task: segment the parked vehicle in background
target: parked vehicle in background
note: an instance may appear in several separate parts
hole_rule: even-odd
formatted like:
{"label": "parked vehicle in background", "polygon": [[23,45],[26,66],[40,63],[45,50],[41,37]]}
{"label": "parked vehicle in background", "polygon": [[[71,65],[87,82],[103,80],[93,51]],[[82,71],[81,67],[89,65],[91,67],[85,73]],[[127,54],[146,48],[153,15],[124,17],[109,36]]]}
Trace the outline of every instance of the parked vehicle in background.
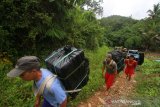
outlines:
{"label": "parked vehicle in background", "polygon": [[139,50],[128,50],[128,53],[126,54],[132,55],[136,58],[135,59],[138,63],[138,65],[142,65],[144,61],[144,53],[142,52],[137,51]]}
{"label": "parked vehicle in background", "polygon": [[113,51],[107,53],[113,54],[112,55],[113,60],[117,63],[117,67],[118,73],[123,70],[125,65],[124,64],[124,59],[127,58],[127,55],[132,55],[136,58],[135,59],[138,63],[138,65],[142,65],[144,61],[144,53],[142,52],[137,51],[139,50],[127,50],[126,48],[120,47],[115,47]]}

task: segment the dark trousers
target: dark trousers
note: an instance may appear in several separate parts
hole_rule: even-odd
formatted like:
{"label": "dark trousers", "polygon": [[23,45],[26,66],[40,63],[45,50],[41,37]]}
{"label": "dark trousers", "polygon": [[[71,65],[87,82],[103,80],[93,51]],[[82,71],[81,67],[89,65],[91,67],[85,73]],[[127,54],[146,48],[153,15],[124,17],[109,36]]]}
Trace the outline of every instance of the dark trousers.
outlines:
{"label": "dark trousers", "polygon": [[42,107],[55,107],[51,105],[46,101],[48,100],[44,99]]}

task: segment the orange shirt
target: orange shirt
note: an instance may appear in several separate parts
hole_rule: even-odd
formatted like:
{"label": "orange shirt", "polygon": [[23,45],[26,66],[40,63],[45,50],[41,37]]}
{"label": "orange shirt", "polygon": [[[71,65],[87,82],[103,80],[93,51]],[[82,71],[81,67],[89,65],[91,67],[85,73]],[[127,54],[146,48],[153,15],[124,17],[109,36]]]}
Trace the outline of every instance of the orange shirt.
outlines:
{"label": "orange shirt", "polygon": [[126,66],[125,71],[129,72],[134,73],[134,71],[137,65],[137,61],[133,60],[125,59],[124,64],[125,62]]}

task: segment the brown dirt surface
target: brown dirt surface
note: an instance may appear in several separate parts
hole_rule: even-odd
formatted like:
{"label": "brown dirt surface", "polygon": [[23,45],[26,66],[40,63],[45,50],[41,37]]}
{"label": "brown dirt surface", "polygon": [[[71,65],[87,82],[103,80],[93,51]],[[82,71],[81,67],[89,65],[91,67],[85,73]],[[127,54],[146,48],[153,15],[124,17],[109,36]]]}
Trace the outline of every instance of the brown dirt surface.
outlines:
{"label": "brown dirt surface", "polygon": [[160,53],[156,52],[158,53],[147,52],[146,54],[145,52],[145,58],[153,60],[158,59],[156,58],[160,59]]}
{"label": "brown dirt surface", "polygon": [[115,82],[114,83],[114,84],[109,91],[106,91],[106,86],[104,85],[99,91],[95,92],[93,96],[92,96],[84,102],[79,102],[81,103],[77,106],[80,107],[130,107],[133,103],[131,99],[130,98],[131,95],[132,97],[135,90],[134,87],[136,85],[136,81],[133,76],[132,80],[130,81],[127,80],[125,75],[122,71],[116,78]]}

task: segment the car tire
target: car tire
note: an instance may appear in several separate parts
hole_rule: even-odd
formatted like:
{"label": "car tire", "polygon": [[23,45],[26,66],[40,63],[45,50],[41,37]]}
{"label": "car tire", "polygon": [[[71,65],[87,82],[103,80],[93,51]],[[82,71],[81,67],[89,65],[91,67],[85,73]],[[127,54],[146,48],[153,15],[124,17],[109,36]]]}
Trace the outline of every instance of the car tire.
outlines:
{"label": "car tire", "polygon": [[139,58],[138,65],[142,65],[144,61],[144,54],[145,53],[141,52],[138,54],[140,55]]}

